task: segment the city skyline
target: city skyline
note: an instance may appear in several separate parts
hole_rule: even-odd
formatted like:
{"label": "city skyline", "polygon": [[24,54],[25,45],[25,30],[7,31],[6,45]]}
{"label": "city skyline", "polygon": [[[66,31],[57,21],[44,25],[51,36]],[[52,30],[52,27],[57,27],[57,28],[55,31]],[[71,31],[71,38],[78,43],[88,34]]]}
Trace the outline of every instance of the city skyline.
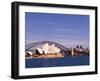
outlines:
{"label": "city skyline", "polygon": [[78,45],[83,45],[84,47],[88,47],[89,45],[89,16],[87,15],[79,15],[63,14],[58,14],[42,13],[36,13],[26,12],[25,15],[25,44],[28,44],[41,41],[53,41],[63,45],[66,47],[70,47]]}

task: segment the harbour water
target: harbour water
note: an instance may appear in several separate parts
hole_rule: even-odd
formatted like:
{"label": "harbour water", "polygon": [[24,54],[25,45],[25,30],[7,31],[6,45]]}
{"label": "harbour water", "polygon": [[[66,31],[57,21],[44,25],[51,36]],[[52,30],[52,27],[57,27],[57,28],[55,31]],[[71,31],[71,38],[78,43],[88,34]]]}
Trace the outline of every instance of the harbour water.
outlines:
{"label": "harbour water", "polygon": [[68,66],[76,66],[89,65],[89,56],[87,55],[83,56],[67,56],[59,58],[35,58],[29,59],[25,59],[25,67],[28,68],[33,68],[46,67],[55,67]]}

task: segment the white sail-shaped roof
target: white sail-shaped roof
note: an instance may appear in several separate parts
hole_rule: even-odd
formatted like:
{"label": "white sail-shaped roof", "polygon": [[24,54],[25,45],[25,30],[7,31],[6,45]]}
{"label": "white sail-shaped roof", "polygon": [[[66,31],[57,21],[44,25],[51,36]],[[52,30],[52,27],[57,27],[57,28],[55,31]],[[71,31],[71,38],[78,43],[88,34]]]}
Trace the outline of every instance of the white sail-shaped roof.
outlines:
{"label": "white sail-shaped roof", "polygon": [[43,52],[41,48],[37,48],[38,52],[41,54],[43,54]]}
{"label": "white sail-shaped roof", "polygon": [[47,43],[43,45],[42,50],[43,50],[45,54],[50,53],[59,53],[60,51],[60,49],[59,48],[55,46],[55,44],[50,45]]}

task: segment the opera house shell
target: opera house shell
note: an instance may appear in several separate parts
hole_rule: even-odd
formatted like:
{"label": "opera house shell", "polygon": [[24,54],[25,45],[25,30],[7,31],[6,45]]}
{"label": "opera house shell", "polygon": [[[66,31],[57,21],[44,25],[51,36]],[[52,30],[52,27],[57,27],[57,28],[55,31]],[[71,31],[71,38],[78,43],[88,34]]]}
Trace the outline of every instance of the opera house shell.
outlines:
{"label": "opera house shell", "polygon": [[52,54],[56,53],[60,53],[60,49],[59,48],[55,46],[55,44],[50,45],[47,43],[45,44],[44,44],[42,48],[37,48],[38,52],[41,54],[45,53],[43,54],[54,53]]}

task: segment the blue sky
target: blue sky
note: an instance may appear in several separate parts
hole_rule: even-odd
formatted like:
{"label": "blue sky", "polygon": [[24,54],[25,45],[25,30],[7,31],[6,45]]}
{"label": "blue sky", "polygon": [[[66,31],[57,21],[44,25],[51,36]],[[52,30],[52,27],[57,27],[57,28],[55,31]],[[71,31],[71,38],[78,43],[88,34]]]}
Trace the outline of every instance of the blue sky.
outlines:
{"label": "blue sky", "polygon": [[25,15],[25,44],[28,44],[40,41],[53,41],[61,44],[67,47],[70,47],[78,45],[83,45],[84,47],[88,47],[89,45],[89,16],[87,15],[79,15],[63,14],[58,14],[42,13],[38,13],[26,12]]}

